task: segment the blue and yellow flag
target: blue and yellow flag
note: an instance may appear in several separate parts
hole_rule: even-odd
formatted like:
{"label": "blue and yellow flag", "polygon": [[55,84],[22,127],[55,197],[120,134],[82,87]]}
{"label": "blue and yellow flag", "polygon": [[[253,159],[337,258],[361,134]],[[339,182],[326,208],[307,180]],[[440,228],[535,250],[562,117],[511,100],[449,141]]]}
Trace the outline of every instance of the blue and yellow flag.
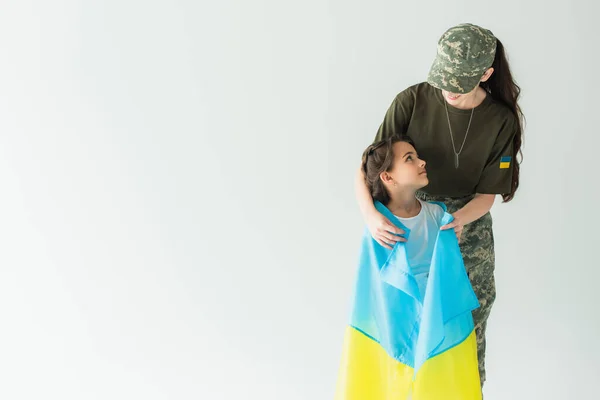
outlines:
{"label": "blue and yellow flag", "polygon": [[[471,311],[480,307],[467,275],[454,230],[439,230],[435,244],[425,294],[421,294],[403,243],[398,243],[390,250],[379,245],[366,230],[363,238],[351,317],[345,333],[343,350],[336,391],[336,400],[391,400],[412,398],[412,400],[481,400],[476,341]],[[405,236],[410,241],[410,231],[382,203],[376,202],[376,208],[391,221],[406,232]],[[445,211],[439,226],[452,222],[453,217]]]}

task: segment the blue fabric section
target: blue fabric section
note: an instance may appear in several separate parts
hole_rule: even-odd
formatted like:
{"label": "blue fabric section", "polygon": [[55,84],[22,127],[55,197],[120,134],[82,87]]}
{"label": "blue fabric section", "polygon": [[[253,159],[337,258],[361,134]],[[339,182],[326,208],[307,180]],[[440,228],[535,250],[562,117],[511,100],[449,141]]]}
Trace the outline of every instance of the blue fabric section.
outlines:
{"label": "blue fabric section", "polygon": [[501,162],[510,162],[511,160],[511,156],[505,156],[501,157]]}
{"label": "blue fabric section", "polygon": [[[415,369],[419,368],[423,363],[435,353],[440,353],[454,346],[454,341],[445,340],[448,334],[462,341],[469,335],[473,328],[471,311],[479,306],[478,301],[467,276],[457,239],[453,230],[439,231],[433,254],[429,278],[427,283],[428,287],[424,301],[424,308],[423,313],[426,317],[421,320],[419,339],[417,345],[415,364]],[[449,214],[445,214],[440,225],[450,223],[453,219]],[[448,323],[453,320],[453,324]]]}
{"label": "blue fabric section", "polygon": [[[410,294],[387,283],[381,279],[380,274],[381,267],[386,264],[395,267],[397,262],[387,263],[393,251],[380,246],[371,236],[370,232],[366,229],[362,245],[354,298],[354,306],[351,321],[351,325],[380,343],[390,356],[412,367],[414,358],[413,350],[416,344],[416,322],[420,313],[420,307],[407,308],[403,305],[415,303],[415,299]],[[401,266],[398,270],[404,270],[406,259]]]}
{"label": "blue fabric section", "polygon": [[[404,243],[397,243],[391,251],[378,244],[366,229],[362,240],[351,322],[353,327],[374,339],[395,359],[414,368],[415,375],[426,360],[457,345],[466,339],[473,329],[471,311],[479,306],[476,296],[468,279],[456,237],[452,230],[439,231],[434,248],[425,297],[421,298],[416,279],[411,270]],[[382,203],[376,202],[375,207],[393,223],[406,232],[405,237],[410,241],[410,232]],[[452,221],[453,217],[447,213],[445,205],[440,204],[445,210],[440,226]]]}

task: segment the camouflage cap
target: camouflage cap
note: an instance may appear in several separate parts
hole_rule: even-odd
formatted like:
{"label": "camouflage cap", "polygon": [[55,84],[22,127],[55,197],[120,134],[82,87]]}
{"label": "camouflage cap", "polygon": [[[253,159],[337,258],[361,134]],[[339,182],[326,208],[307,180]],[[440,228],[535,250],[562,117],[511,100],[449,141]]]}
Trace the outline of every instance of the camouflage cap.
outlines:
{"label": "camouflage cap", "polygon": [[467,93],[473,90],[478,84],[485,71],[492,66],[495,56],[497,40],[491,31],[472,24],[461,24],[447,30],[438,41],[437,56],[429,72],[427,81],[434,87],[454,93]]}

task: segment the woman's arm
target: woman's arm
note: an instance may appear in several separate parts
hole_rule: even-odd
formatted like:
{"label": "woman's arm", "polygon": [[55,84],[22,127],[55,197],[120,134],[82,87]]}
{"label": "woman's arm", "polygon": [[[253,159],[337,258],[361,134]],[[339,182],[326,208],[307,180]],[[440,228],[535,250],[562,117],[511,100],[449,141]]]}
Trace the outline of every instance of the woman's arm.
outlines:
{"label": "woman's arm", "polygon": [[[359,168],[356,175],[355,182],[355,192],[360,211],[367,225],[372,236],[381,245],[390,249],[399,241],[404,242],[407,240],[399,236],[406,232],[398,228],[393,224],[375,208],[373,201],[364,178],[363,168]],[[384,118],[374,138],[374,143],[398,133],[403,133],[407,132],[410,119],[414,107],[415,97],[413,90],[405,90],[397,95],[389,106]]]}
{"label": "woman's arm", "polygon": [[494,203],[496,195],[492,194],[476,194],[474,198],[461,209],[454,213],[453,215],[455,218],[460,220],[463,226],[471,223],[477,220],[490,211]]}
{"label": "woman's arm", "polygon": [[358,204],[361,214],[366,221],[367,217],[373,212],[377,212],[377,211],[374,205],[373,199],[370,194],[367,185],[365,181],[364,173],[361,165],[357,171],[355,179],[355,193]]}
{"label": "woman's arm", "polygon": [[[513,143],[515,136],[518,132],[518,120],[513,116],[508,116],[498,136],[490,154],[488,161],[480,177],[480,181],[475,189],[477,193],[474,198],[461,209],[453,214],[455,221],[441,228],[448,229],[454,228],[459,241],[463,226],[468,224],[480,218],[490,211],[497,194],[511,193],[513,170],[515,162],[513,148]],[[503,158],[508,158],[508,168],[501,167]]]}
{"label": "woman's arm", "polygon": [[382,214],[375,208],[373,200],[370,194],[364,178],[363,170],[360,166],[356,174],[355,185],[355,192],[360,211],[366,223],[373,238],[381,245],[389,249],[391,249],[398,241],[405,242],[405,238],[398,236],[405,232],[393,224]]}
{"label": "woman's arm", "polygon": [[454,219],[451,223],[441,227],[442,230],[450,229],[454,229],[459,240],[464,226],[469,224],[477,220],[490,211],[495,200],[496,195],[492,194],[476,194],[475,197],[462,208],[453,214]]}

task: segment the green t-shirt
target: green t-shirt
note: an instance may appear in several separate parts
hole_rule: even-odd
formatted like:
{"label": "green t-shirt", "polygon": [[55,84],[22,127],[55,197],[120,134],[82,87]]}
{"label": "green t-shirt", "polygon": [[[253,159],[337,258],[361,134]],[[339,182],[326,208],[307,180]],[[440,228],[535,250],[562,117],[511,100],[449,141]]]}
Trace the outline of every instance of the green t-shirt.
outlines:
{"label": "green t-shirt", "polygon": [[[403,133],[409,135],[414,142],[420,158],[427,162],[429,184],[422,190],[427,194],[454,197],[461,197],[477,193],[488,194],[505,194],[510,192],[514,159],[512,143],[518,128],[518,121],[509,108],[495,101],[488,95],[482,103],[475,108],[467,138],[459,158],[459,167],[455,169],[455,159],[442,92],[425,82],[410,87],[398,94],[392,102],[376,135],[375,142],[395,134]],[[471,110],[462,110],[448,105],[448,111],[455,148],[458,153],[463,142],[471,114]]]}

